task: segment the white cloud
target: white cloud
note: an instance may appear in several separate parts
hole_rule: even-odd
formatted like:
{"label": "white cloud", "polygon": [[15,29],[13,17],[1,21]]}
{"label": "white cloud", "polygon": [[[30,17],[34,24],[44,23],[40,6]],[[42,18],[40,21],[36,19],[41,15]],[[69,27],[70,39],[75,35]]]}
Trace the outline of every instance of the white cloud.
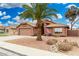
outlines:
{"label": "white cloud", "polygon": [[10,25],[11,25],[15,26],[20,24],[21,23],[10,21],[6,22]]}
{"label": "white cloud", "polygon": [[16,25],[17,25],[21,24],[18,22],[13,23]]}
{"label": "white cloud", "polygon": [[21,5],[21,3],[0,3],[0,7],[7,8],[16,7],[20,7]]}
{"label": "white cloud", "polygon": [[70,23],[69,19],[64,20],[68,23]]}
{"label": "white cloud", "polygon": [[6,12],[4,12],[0,11],[0,16],[6,15]]}
{"label": "white cloud", "polygon": [[17,16],[12,19],[16,20],[19,20],[20,18],[21,17]]}
{"label": "white cloud", "polygon": [[16,20],[19,20],[20,18],[21,17],[17,16],[12,19]]}
{"label": "white cloud", "polygon": [[12,17],[9,15],[5,16],[4,16],[0,19],[7,19]]}
{"label": "white cloud", "polygon": [[3,15],[6,15],[6,12],[3,12]]}
{"label": "white cloud", "polygon": [[24,20],[27,22],[29,22],[29,19]]}
{"label": "white cloud", "polygon": [[20,19],[16,22],[23,23],[27,22],[27,21],[23,19]]}
{"label": "white cloud", "polygon": [[3,14],[1,10],[0,12],[0,16],[4,15]]}
{"label": "white cloud", "polygon": [[22,7],[23,4],[28,4],[26,5],[32,6],[28,3],[0,3],[0,7],[4,8],[8,8],[17,7]]}
{"label": "white cloud", "polygon": [[10,21],[8,21],[8,24],[14,24],[14,22]]}
{"label": "white cloud", "polygon": [[19,14],[24,13],[22,12],[16,12]]}
{"label": "white cloud", "polygon": [[17,17],[12,18],[18,22],[22,22],[21,21],[19,16],[15,16]]}
{"label": "white cloud", "polygon": [[61,3],[64,4],[68,4],[66,3]]}
{"label": "white cloud", "polygon": [[18,14],[21,14],[21,12],[18,12]]}
{"label": "white cloud", "polygon": [[7,7],[8,6],[7,3],[0,3],[0,7]]}
{"label": "white cloud", "polygon": [[71,5],[66,6],[66,8],[70,8],[71,6],[78,7],[74,4],[69,4]]}
{"label": "white cloud", "polygon": [[58,18],[61,19],[62,17],[62,15],[61,14],[57,14]]}
{"label": "white cloud", "polygon": [[26,22],[27,20],[22,19],[21,20],[19,16],[17,16],[14,18],[13,19],[20,23]]}

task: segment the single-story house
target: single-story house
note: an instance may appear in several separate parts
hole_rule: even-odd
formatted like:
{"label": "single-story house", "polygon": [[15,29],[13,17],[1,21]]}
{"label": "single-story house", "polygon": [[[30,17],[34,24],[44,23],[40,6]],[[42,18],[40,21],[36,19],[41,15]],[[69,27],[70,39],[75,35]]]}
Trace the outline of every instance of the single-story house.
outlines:
{"label": "single-story house", "polygon": [[0,25],[0,33],[4,33],[5,32],[5,28],[1,23]]}
{"label": "single-story house", "polygon": [[7,26],[6,29],[6,31],[4,31],[10,35],[17,35],[18,31],[17,31],[15,26]]}
{"label": "single-story house", "polygon": [[47,35],[60,36],[67,36],[67,31],[69,28],[69,26],[67,25],[62,24],[53,22],[47,21],[50,23],[45,23],[44,30],[45,28],[44,34]]}
{"label": "single-story house", "polygon": [[18,31],[18,35],[34,35],[34,28],[36,28],[32,25],[27,23],[21,23],[20,25],[16,27],[17,31]]}
{"label": "single-story house", "polygon": [[[44,20],[43,23],[42,29],[40,30],[42,30],[41,34],[44,35],[49,35],[62,36],[67,36],[67,31],[69,28],[69,26],[67,25],[56,23],[48,20]],[[23,23],[18,26],[16,28],[18,32],[18,35],[37,35],[37,26],[32,24],[27,23]]]}

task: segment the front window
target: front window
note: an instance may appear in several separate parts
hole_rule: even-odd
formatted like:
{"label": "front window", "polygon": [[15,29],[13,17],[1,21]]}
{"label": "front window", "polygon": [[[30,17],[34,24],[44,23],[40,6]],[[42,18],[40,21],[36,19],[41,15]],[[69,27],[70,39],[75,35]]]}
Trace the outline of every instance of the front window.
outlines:
{"label": "front window", "polygon": [[56,33],[62,33],[62,28],[55,28],[54,31]]}

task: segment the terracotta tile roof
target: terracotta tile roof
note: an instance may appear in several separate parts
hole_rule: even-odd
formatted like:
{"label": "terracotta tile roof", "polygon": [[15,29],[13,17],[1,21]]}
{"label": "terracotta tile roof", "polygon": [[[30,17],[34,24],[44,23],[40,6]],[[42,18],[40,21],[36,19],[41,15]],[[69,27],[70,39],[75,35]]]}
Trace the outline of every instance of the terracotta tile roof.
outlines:
{"label": "terracotta tile roof", "polygon": [[27,25],[27,24],[33,27],[37,26],[32,24],[28,22],[26,23],[22,23],[15,28],[17,28],[22,25]]}
{"label": "terracotta tile roof", "polygon": [[48,25],[45,26],[47,27],[68,27],[69,29],[69,26],[64,24],[53,22],[49,20],[44,20],[43,22],[47,21],[47,22],[51,23]]}
{"label": "terracotta tile roof", "polygon": [[56,23],[54,24],[52,23],[46,26],[47,27],[70,27],[67,25]]}
{"label": "terracotta tile roof", "polygon": [[[69,29],[69,26],[64,24],[56,23],[49,20],[43,20],[43,22],[49,22],[50,24],[45,27],[68,27]],[[36,24],[35,24],[28,22],[26,23],[21,23],[21,24],[17,26],[17,28],[21,25],[26,25],[27,24],[33,27],[37,27]]]}
{"label": "terracotta tile roof", "polygon": [[14,26],[9,26],[5,27],[6,29],[15,28],[17,27]]}

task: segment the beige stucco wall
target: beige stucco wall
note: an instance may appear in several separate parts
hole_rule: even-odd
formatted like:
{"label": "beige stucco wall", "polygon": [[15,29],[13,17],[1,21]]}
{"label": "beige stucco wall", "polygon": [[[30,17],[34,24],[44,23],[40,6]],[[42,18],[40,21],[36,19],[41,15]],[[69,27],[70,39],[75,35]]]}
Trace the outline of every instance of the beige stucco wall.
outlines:
{"label": "beige stucco wall", "polygon": [[18,33],[19,32],[15,29],[8,29],[8,34],[11,35],[17,35]]}
{"label": "beige stucco wall", "polygon": [[58,34],[57,35],[54,31],[54,27],[53,29],[53,33],[51,34],[61,36],[67,36],[67,28],[62,28],[62,33]]}
{"label": "beige stucco wall", "polygon": [[20,28],[19,31],[19,33],[17,34],[22,35],[26,35],[31,36],[29,35],[34,35],[33,31],[34,33],[33,28]]}
{"label": "beige stucco wall", "polygon": [[45,28],[44,32],[45,32],[46,35],[51,34],[52,35],[63,36],[67,36],[67,28],[62,28],[62,33],[58,34],[57,35],[54,31],[55,28]]}
{"label": "beige stucco wall", "polygon": [[33,27],[27,24],[23,25],[22,25],[17,28],[18,35],[26,35],[31,36],[29,35],[34,35]]}

